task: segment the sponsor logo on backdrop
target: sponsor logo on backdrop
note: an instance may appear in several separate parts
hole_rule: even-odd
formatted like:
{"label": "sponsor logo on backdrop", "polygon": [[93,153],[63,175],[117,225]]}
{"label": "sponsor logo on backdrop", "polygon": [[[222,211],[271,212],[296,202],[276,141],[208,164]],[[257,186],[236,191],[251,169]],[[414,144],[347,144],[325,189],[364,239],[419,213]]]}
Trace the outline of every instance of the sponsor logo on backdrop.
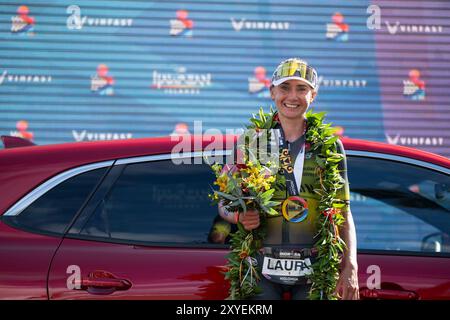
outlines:
{"label": "sponsor logo on backdrop", "polygon": [[189,127],[186,123],[177,123],[173,131],[170,135],[171,136],[186,135],[190,134]]}
{"label": "sponsor logo on backdrop", "polygon": [[113,86],[115,82],[114,78],[112,76],[108,75],[109,70],[108,66],[104,64],[100,64],[97,68],[97,74],[91,77],[91,91],[96,93],[99,95],[114,95],[114,90]]}
{"label": "sponsor logo on backdrop", "polygon": [[403,80],[403,95],[411,100],[425,100],[425,83],[424,81],[420,79],[420,71],[415,69],[409,71],[409,79],[407,80]]}
{"label": "sponsor logo on backdrop", "polygon": [[156,70],[153,71],[153,81],[151,87],[152,89],[161,90],[167,94],[180,94],[195,95],[200,94],[201,90],[211,86],[211,82],[212,78],[210,73],[203,74],[191,73],[187,73],[185,67],[180,67],[173,73],[166,73],[160,72]]}
{"label": "sponsor logo on backdrop", "polygon": [[443,33],[443,25],[434,25],[412,24],[402,24],[398,21],[390,23],[389,21],[385,21],[386,26],[389,33],[395,35],[393,34],[402,33],[415,33],[434,34]]}
{"label": "sponsor logo on backdrop", "polygon": [[192,37],[193,35],[193,27],[194,23],[192,19],[188,19],[188,11],[184,10],[177,10],[176,15],[177,19],[171,19],[170,22],[170,35],[172,36],[183,37]]}
{"label": "sponsor logo on backdrop", "polygon": [[[387,28],[389,34],[394,35],[399,33],[408,34],[414,33],[415,34],[438,34],[444,32],[444,25],[430,24],[404,24],[399,21],[398,20],[394,22],[385,20],[385,24]],[[371,30],[382,30],[382,10],[380,6],[376,5],[369,5],[366,11],[370,15],[367,19],[366,24],[367,28]],[[422,17],[416,17],[416,19],[420,19]]]}
{"label": "sponsor logo on backdrop", "polygon": [[17,74],[11,73],[10,74],[8,70],[3,70],[3,71],[0,75],[0,85],[8,83],[19,84],[25,83],[30,84],[38,84],[51,83],[52,81],[52,76],[47,75],[27,74]]}
{"label": "sponsor logo on backdrop", "polygon": [[340,137],[346,137],[344,136],[345,128],[341,126],[340,126],[334,126],[335,131],[334,134]]}
{"label": "sponsor logo on backdrop", "polygon": [[132,137],[132,133],[128,133],[106,132],[90,132],[86,130],[79,131],[75,130],[72,130],[72,133],[74,140],[78,142],[83,141],[89,141],[110,140],[114,140],[131,139]]}
{"label": "sponsor logo on backdrop", "polygon": [[270,89],[271,80],[267,77],[265,68],[261,66],[259,66],[254,69],[254,77],[248,78],[248,89],[249,93],[258,97],[259,98],[270,98],[270,92],[269,87]]}
{"label": "sponsor logo on backdrop", "polygon": [[321,75],[318,79],[319,87],[334,87],[355,88],[363,88],[367,86],[367,80],[365,79],[336,79],[326,78],[322,76]]}
{"label": "sponsor logo on backdrop", "polygon": [[22,138],[26,139],[30,141],[33,141],[34,135],[32,132],[27,131],[29,126],[28,121],[24,120],[21,120],[16,123],[16,131],[10,131],[10,135],[13,136]]}
{"label": "sponsor logo on backdrop", "polygon": [[432,136],[407,136],[399,134],[391,135],[385,134],[387,142],[394,145],[413,146],[444,146],[444,137]]}
{"label": "sponsor logo on backdrop", "polygon": [[114,17],[86,16],[82,16],[81,12],[81,8],[77,5],[71,5],[67,7],[66,12],[69,16],[66,22],[68,30],[80,30],[84,27],[131,27],[133,24],[133,19],[124,17]]}
{"label": "sponsor logo on backdrop", "polygon": [[17,13],[18,15],[11,18],[12,22],[11,27],[11,33],[15,34],[24,35],[30,35],[30,36],[34,35],[35,18],[30,16],[29,15],[29,9],[27,6],[23,5],[17,9]]}
{"label": "sponsor logo on backdrop", "polygon": [[246,18],[238,19],[232,18],[230,18],[232,26],[235,31],[250,30],[289,30],[290,26],[290,22],[284,21],[257,21],[247,20]]}
{"label": "sponsor logo on backdrop", "polygon": [[337,12],[332,17],[332,23],[328,23],[326,26],[327,31],[326,36],[327,39],[329,39],[340,42],[344,42],[348,41],[348,36],[349,28],[348,24],[344,23],[344,17],[341,13]]}

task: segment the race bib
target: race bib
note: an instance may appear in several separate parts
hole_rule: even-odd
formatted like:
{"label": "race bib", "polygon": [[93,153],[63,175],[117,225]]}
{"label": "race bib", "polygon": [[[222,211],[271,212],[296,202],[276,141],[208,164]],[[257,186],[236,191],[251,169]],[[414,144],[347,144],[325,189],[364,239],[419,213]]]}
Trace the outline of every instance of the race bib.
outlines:
{"label": "race bib", "polygon": [[269,278],[276,277],[303,277],[312,273],[311,262],[309,258],[303,260],[299,259],[279,259],[265,256],[263,261],[263,265],[262,274]]}

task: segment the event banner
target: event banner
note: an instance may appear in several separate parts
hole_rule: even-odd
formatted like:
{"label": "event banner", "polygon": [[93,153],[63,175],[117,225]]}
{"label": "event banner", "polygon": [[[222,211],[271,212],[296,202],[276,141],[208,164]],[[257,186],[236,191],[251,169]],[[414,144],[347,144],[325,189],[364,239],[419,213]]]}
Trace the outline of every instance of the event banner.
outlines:
{"label": "event banner", "polygon": [[261,107],[267,110],[273,103],[270,97],[270,77],[280,60],[298,56],[317,68],[320,88],[318,96],[312,105],[315,111],[325,111],[341,136],[389,143],[434,152],[448,157],[450,153],[450,93],[447,89],[450,85],[450,1],[366,1],[236,0],[222,1],[202,0],[180,1],[70,0],[0,1],[0,134],[24,137],[38,144],[161,136],[194,131],[194,122],[201,125],[202,132],[214,128],[225,133],[227,129],[242,128],[249,116]]}

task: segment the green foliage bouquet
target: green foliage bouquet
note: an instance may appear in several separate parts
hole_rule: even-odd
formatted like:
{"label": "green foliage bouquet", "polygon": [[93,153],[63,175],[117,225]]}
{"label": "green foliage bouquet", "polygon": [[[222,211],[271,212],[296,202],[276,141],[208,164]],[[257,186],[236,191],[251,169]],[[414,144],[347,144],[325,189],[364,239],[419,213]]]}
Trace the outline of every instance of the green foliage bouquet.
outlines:
{"label": "green foliage bouquet", "polygon": [[256,270],[256,256],[265,236],[265,227],[266,215],[276,215],[277,211],[273,208],[281,203],[271,200],[275,191],[274,186],[277,170],[276,165],[269,162],[264,165],[257,160],[250,160],[245,156],[243,163],[231,166],[215,164],[211,166],[216,177],[214,184],[218,186],[220,190],[215,190],[210,196],[214,202],[221,205],[226,210],[245,214],[249,210],[257,210],[260,214],[261,225],[256,230],[249,232],[238,222],[238,231],[231,235],[231,251],[228,256],[228,270],[225,276],[231,283],[229,299],[245,299],[259,292],[257,285],[260,276]]}

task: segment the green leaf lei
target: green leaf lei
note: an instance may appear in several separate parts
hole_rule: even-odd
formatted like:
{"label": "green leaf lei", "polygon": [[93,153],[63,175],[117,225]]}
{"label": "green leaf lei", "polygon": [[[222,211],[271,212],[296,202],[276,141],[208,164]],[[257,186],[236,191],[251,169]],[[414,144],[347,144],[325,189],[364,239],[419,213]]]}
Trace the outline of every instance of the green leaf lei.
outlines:
{"label": "green leaf lei", "polygon": [[337,152],[337,143],[338,137],[334,135],[334,130],[330,124],[322,124],[326,113],[313,113],[310,110],[306,115],[308,127],[306,134],[306,140],[311,146],[311,151],[319,151],[316,159],[317,169],[317,173],[319,177],[319,184],[314,192],[320,196],[318,209],[321,214],[318,219],[318,229],[317,240],[314,245],[318,253],[316,260],[312,267],[314,271],[310,277],[312,284],[309,298],[312,300],[336,300],[335,290],[339,276],[339,270],[341,262],[341,256],[346,246],[339,234],[339,228],[344,223],[345,219],[342,213],[341,209],[346,205],[344,201],[337,199],[337,192],[344,186],[345,182],[341,176],[338,167],[339,162],[343,160],[344,155]]}
{"label": "green leaf lei", "polygon": [[[335,290],[339,276],[339,270],[341,262],[341,256],[344,251],[345,245],[344,241],[340,238],[338,230],[345,220],[341,210],[346,204],[337,198],[337,191],[343,187],[345,182],[341,176],[338,167],[339,162],[343,159],[343,155],[337,152],[336,142],[338,137],[334,135],[334,130],[331,125],[322,123],[326,112],[316,113],[309,111],[306,115],[307,124],[306,143],[310,145],[310,150],[318,153],[316,157],[317,168],[316,172],[319,177],[319,183],[313,191],[320,196],[318,211],[322,213],[318,219],[318,232],[314,246],[317,251],[316,262],[312,265],[313,273],[309,276],[312,283],[309,298],[315,300],[336,300]],[[238,231],[231,235],[231,251],[228,256],[228,270],[224,277],[230,281],[229,299],[246,299],[262,291],[258,284],[260,276],[256,270],[254,259],[261,248],[266,234],[267,219],[265,214],[261,214],[261,222],[258,228],[250,232],[245,230],[242,225],[238,222]],[[259,119],[254,115],[247,129],[273,129],[278,123],[276,113],[271,108],[270,113],[265,114],[261,108],[259,112]]]}

